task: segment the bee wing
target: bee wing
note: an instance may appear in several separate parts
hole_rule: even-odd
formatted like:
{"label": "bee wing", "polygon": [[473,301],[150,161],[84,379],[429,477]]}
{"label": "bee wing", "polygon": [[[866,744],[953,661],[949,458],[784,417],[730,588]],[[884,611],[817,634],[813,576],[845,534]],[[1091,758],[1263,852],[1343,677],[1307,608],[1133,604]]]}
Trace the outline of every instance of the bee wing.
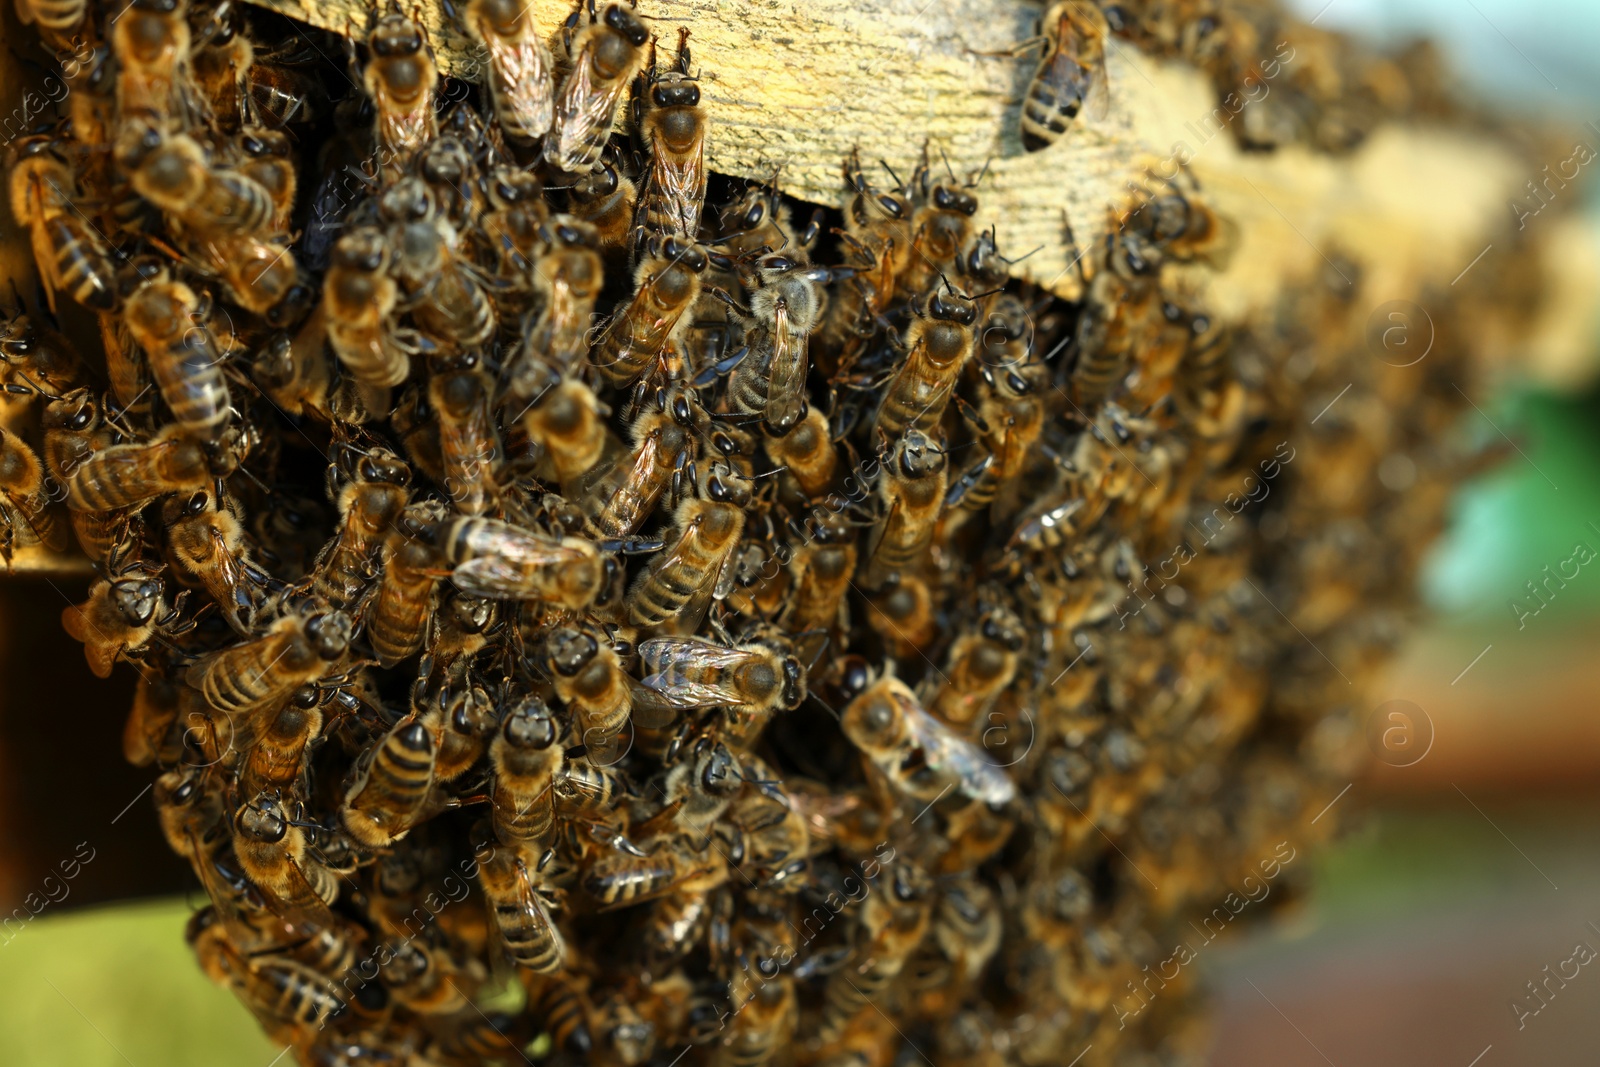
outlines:
{"label": "bee wing", "polygon": [[[505,101],[509,111],[519,116],[523,133],[536,138],[549,131],[554,118],[554,92],[551,56],[545,44],[535,32],[527,32],[513,44],[492,33],[482,34],[494,76],[492,84],[495,95]],[[532,12],[525,12],[523,18],[532,20]]]}
{"label": "bee wing", "polygon": [[1096,81],[1104,83],[1104,33],[1096,31],[1093,16],[1077,11],[1087,5],[1069,3],[1061,9],[1054,36],[1054,47],[1046,56],[1036,76],[1036,86],[1048,89],[1053,107],[1070,118],[1078,114]]}
{"label": "bee wing", "polygon": [[452,573],[452,579],[458,588],[470,595],[491,598],[516,597],[528,592],[528,569],[557,567],[577,562],[576,552],[561,543],[524,534],[508,535],[498,540],[494,549],[458,564]]}
{"label": "bee wing", "polygon": [[692,680],[675,675],[667,668],[688,665],[728,672],[756,658],[755,654],[692,639],[668,638],[653,638],[640,643],[639,652],[642,662],[653,671],[641,679],[641,685],[675,708],[689,709],[741,703],[741,695],[736,688],[714,682]]}
{"label": "bee wing", "polygon": [[522,857],[517,858],[517,905],[531,920],[548,934],[557,947],[558,952],[565,957],[566,953],[562,940],[562,934],[555,926],[555,920],[550,919],[550,911],[543,899],[533,887],[533,878],[528,871],[528,864],[522,861]]}
{"label": "bee wing", "polygon": [[625,513],[617,515],[619,522],[612,536],[625,537],[631,535],[649,517],[655,501],[665,484],[663,475],[670,467],[670,463],[664,463],[665,455],[661,445],[662,435],[653,430],[639,446],[626,476],[614,492],[618,494],[627,493],[634,502]]}
{"label": "bee wing", "polygon": [[787,306],[780,300],[776,306],[776,315],[772,333],[773,348],[771,357],[768,395],[765,417],[774,427],[785,430],[799,421],[804,409],[804,387],[807,371],[808,356],[806,335],[789,328]]}
{"label": "bee wing", "polygon": [[704,200],[706,184],[702,144],[686,159],[680,159],[655,144],[651,145],[652,159],[651,184],[667,202],[679,232],[691,238],[695,237],[699,222],[700,206]]}
{"label": "bee wing", "polygon": [[1085,96],[1084,111],[1090,118],[1098,122],[1105,119],[1109,111],[1110,94],[1109,77],[1107,73],[1103,42],[1095,50],[1095,55],[1089,60],[1088,71],[1089,85]]}
{"label": "bee wing", "polygon": [[288,860],[286,869],[289,888],[282,894],[260,887],[270,909],[284,919],[292,923],[326,928],[335,924],[335,919],[327,903],[318,895],[298,863]]}
{"label": "bee wing", "polygon": [[897,694],[896,698],[905,716],[909,732],[924,752],[927,765],[935,770],[955,779],[954,785],[971,798],[998,805],[1009,802],[1015,795],[1015,785],[1004,771],[986,758],[982,750],[961,738],[925,710],[908,694]]}
{"label": "bee wing", "polygon": [[575,57],[573,68],[564,84],[556,107],[555,122],[563,146],[586,143],[596,131],[609,126],[613,120],[617,103],[627,86],[627,79],[616,79],[614,83],[603,87],[597,85],[591,73],[593,66],[586,51],[592,44]]}

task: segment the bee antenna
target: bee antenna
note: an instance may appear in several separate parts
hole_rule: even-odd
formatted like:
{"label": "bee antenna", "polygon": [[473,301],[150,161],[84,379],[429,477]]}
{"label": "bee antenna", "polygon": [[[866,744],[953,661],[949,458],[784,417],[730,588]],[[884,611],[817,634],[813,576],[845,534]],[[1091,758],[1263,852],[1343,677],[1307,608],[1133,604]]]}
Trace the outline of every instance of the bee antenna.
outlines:
{"label": "bee antenna", "polygon": [[952,167],[947,153],[941,144],[940,153],[942,161],[953,183],[958,181]]}
{"label": "bee antenna", "polygon": [[895,180],[897,189],[902,190],[906,188],[905,184],[892,167],[884,160],[880,159],[879,163],[889,174]]}
{"label": "bee antenna", "polygon": [[[28,384],[34,393],[51,401],[59,401],[61,397],[48,392],[35,382],[24,372],[20,370],[15,370],[16,375]],[[6,390],[20,393],[25,395],[26,390],[12,385],[7,385]]]}
{"label": "bee antenna", "polygon": [[980,184],[987,172],[992,162],[993,156],[991,155],[985,162],[983,166],[975,177],[971,178],[967,184],[967,188],[973,188]]}

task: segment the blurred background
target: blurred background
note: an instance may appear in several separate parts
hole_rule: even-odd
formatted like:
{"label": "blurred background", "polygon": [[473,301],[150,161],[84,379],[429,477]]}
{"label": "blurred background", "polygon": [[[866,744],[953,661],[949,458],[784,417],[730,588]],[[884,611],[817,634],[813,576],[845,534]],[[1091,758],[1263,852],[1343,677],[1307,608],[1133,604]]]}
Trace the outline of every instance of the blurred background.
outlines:
{"label": "blurred background", "polygon": [[[1378,701],[1405,700],[1421,710],[1418,758],[1407,767],[1379,765],[1334,802],[1358,812],[1356,831],[1317,858],[1316,891],[1274,925],[1220,945],[1203,959],[1217,1003],[1214,1067],[1417,1067],[1557,1067],[1593,1063],[1600,1044],[1600,969],[1548,982],[1584,944],[1600,951],[1600,567],[1583,569],[1542,606],[1526,589],[1585,543],[1600,552],[1600,323],[1586,323],[1588,342],[1557,361],[1508,350],[1494,396],[1482,400],[1483,433],[1505,432],[1518,446],[1505,463],[1459,493],[1449,534],[1436,548],[1426,580],[1433,619],[1411,637]],[[0,583],[0,884],[0,905],[39,911],[27,925],[0,921],[0,1064],[267,1067],[278,1054],[231,995],[204,980],[182,940],[187,868],[167,852],[150,809],[147,771],[126,766],[120,754],[121,722],[133,690],[130,671],[100,682],[83,671],[77,644],[51,623],[61,607],[82,599],[87,582],[30,577]],[[1323,28],[1358,33],[1389,45],[1423,34],[1438,41],[1467,91],[1498,107],[1569,124],[1576,136],[1600,145],[1600,6],[1589,0],[1296,0],[1290,5]],[[1587,212],[1566,227],[1576,262],[1600,255],[1600,205],[1591,182]]]}

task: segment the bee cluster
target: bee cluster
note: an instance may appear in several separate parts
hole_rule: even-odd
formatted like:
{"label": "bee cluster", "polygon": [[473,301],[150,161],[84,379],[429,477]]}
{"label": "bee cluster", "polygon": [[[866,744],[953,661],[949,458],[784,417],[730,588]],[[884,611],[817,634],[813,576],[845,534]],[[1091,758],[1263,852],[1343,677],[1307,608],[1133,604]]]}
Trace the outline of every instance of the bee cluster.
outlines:
{"label": "bee cluster", "polygon": [[383,13],[355,43],[232,3],[134,0],[119,17],[83,2],[26,4],[49,46],[80,57],[61,119],[12,149],[12,209],[31,235],[48,307],[10,317],[0,342],[8,391],[38,422],[0,437],[6,544],[80,545],[98,572],[87,601],[62,616],[99,676],[126,661],[140,673],[125,751],[161,771],[154,794],[163,831],[210,896],[188,930],[200,963],[306,1065],[517,1062],[891,1065],[925,1053],[941,1064],[1197,1063],[1188,971],[1165,973],[1172,933],[1276,857],[1315,841],[1324,783],[1349,769],[1362,689],[1394,645],[1419,555],[1472,451],[1448,437],[1463,344],[1443,335],[1424,369],[1387,376],[1352,323],[1359,265],[1289,288],[1277,315],[1232,329],[1209,315],[1169,268],[1203,269],[1228,255],[1228,231],[1186,174],[1139,183],[1086,254],[1076,302],[1014,281],[992,234],[975,226],[980,186],[922,160],[905,179],[844,160],[842,214],[804,215],[772,185],[707,177],[707,116],[684,38],[670,57],[629,5],[587,3],[549,37],[517,0],[474,0],[452,14],[482,47],[484,91],[442,76],[416,23]]}

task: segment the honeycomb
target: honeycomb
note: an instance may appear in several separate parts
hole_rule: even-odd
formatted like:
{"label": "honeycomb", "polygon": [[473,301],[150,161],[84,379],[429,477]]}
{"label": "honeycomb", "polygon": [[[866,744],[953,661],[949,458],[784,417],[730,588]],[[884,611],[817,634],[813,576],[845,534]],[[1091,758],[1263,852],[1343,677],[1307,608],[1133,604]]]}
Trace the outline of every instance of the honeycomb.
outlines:
{"label": "honeycomb", "polygon": [[[8,391],[30,411],[0,442],[4,550],[81,548],[98,579],[61,620],[100,677],[124,662],[140,676],[123,743],[131,762],[153,768],[160,826],[208,895],[186,932],[200,965],[303,1064],[1021,1064],[1200,1064],[1206,1051],[1195,964],[1213,939],[1301,897],[1311,853],[1346,817],[1328,803],[1362,763],[1365,700],[1416,612],[1415,574],[1455,484],[1491,457],[1458,429],[1469,382],[1466,313],[1532,314],[1515,258],[1428,298],[1437,332],[1424,362],[1376,359],[1360,262],[1335,250],[1249,322],[1222,322],[1187,280],[1228,263],[1235,229],[1182,165],[1134,182],[1080,258],[1073,300],[1012,278],[1010,253],[973,222],[984,185],[938,160],[839,161],[842,209],[812,209],[767,183],[709,174],[693,42],[652,41],[645,7],[585,4],[563,26],[539,28],[515,0],[475,0],[450,14],[483,49],[485,85],[443,77],[412,18],[386,10],[348,39],[230,1],[45,4],[20,5],[68,81],[59,117],[11,145],[8,188],[44,283],[41,305],[9,313],[0,342]],[[1211,73],[1223,101],[1283,33],[1308,53],[1233,129],[1242,147],[1350,151],[1382,120],[1454,115],[1429,63],[1374,56],[1262,5],[1053,5],[1023,129],[1042,148],[1095,99],[1110,36]]]}

